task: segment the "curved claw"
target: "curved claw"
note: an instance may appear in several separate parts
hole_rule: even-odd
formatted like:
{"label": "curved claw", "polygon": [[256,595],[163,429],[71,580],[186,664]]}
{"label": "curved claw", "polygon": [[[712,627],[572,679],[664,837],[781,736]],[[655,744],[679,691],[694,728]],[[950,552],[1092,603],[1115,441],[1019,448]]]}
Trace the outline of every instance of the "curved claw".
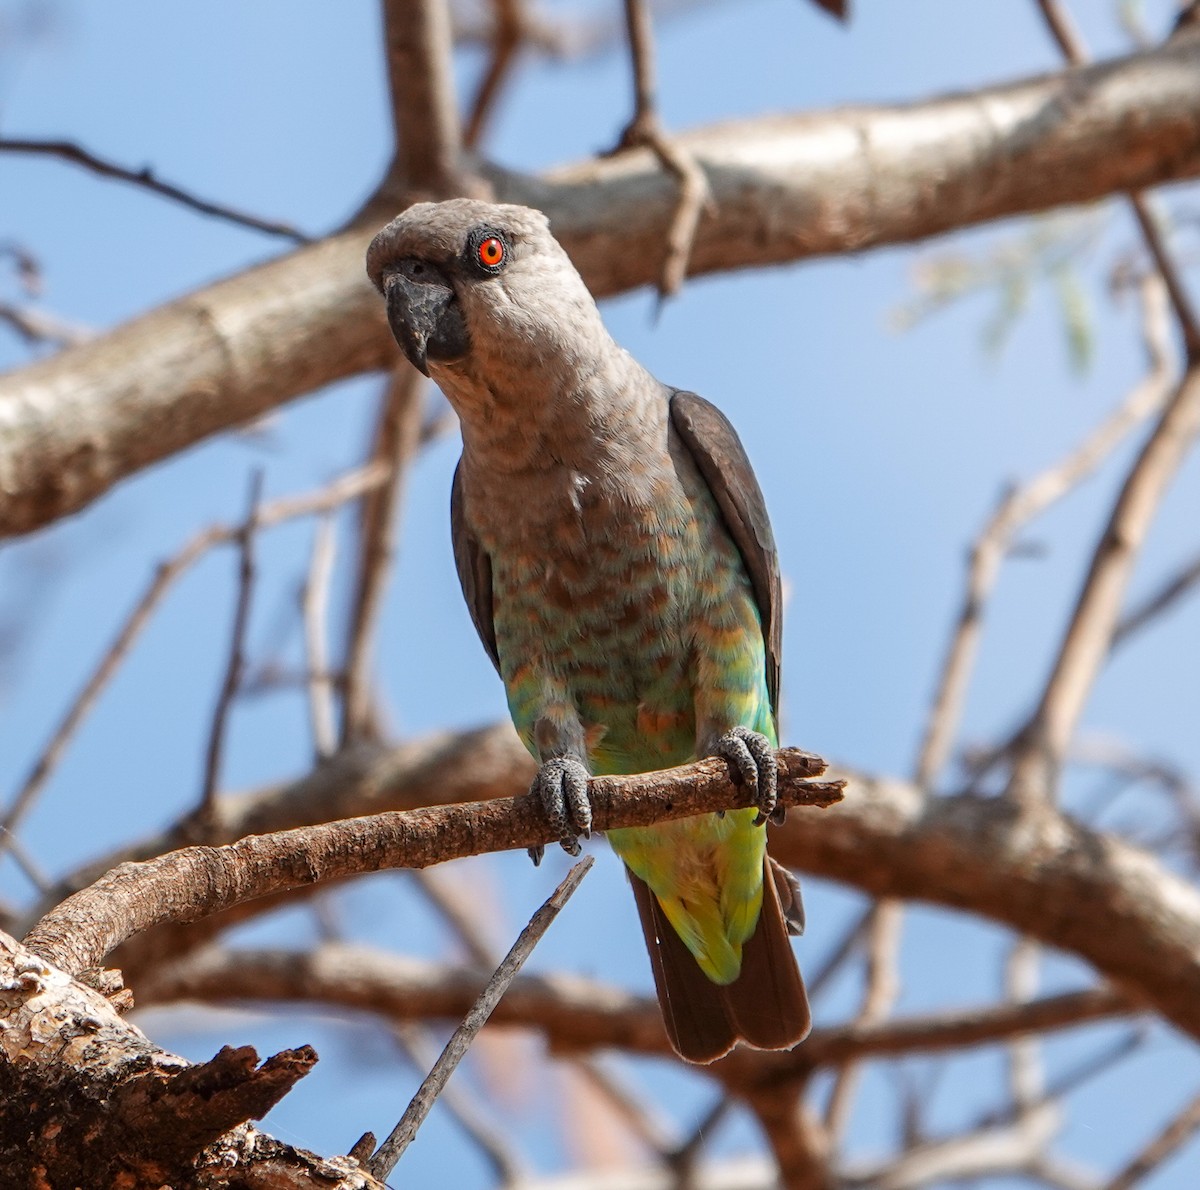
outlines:
{"label": "curved claw", "polygon": [[[530,788],[530,792],[538,797],[553,828],[559,836],[560,845],[572,856],[580,855],[579,836],[591,837],[592,815],[588,794],[589,772],[580,761],[566,757],[550,759],[542,764]],[[544,847],[537,845],[527,850],[535,865],[539,864],[544,854]]]}
{"label": "curved claw", "polygon": [[758,809],[755,825],[761,825],[769,819],[776,824],[783,823],[787,808],[779,806],[777,797],[778,771],[775,751],[766,736],[739,725],[718,739],[714,751],[732,766],[736,778],[755,790]]}

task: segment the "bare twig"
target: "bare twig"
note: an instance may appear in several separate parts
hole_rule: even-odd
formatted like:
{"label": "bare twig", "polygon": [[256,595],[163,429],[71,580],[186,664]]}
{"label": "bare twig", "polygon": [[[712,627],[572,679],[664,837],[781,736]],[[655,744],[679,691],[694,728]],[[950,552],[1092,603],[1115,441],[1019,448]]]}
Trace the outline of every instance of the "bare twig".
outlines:
{"label": "bare twig", "polygon": [[1085,64],[1088,56],[1078,29],[1069,14],[1054,0],[1037,0],[1038,7],[1046,24],[1068,63],[1074,66]]}
{"label": "bare twig", "polygon": [[666,236],[666,253],[658,283],[660,303],[678,291],[684,279],[702,213],[715,207],[715,200],[706,176],[693,155],[666,135],[661,126],[657,112],[653,33],[650,13],[645,0],[624,0],[627,35],[634,76],[635,110],[633,118],[619,139],[617,151],[637,147],[648,147],[657,157],[663,167],[676,177],[679,187],[678,201]]}
{"label": "bare twig", "polygon": [[206,753],[200,800],[196,813],[197,821],[206,821],[212,814],[220,773],[227,720],[246,666],[245,644],[256,572],[254,550],[263,482],[263,471],[257,468],[251,481],[247,516],[237,535],[239,554],[238,593],[231,632],[229,653],[225,672],[214,710]]}
{"label": "bare twig", "polygon": [[[524,1173],[523,1164],[511,1150],[506,1138],[497,1127],[487,1120],[479,1107],[463,1089],[445,1084],[435,1096],[439,1095],[443,1106],[470,1140],[474,1143],[490,1166],[500,1187],[519,1183]],[[418,1070],[431,1070],[436,1066],[437,1055],[427,1030],[411,1024],[399,1026],[393,1031],[398,1043]],[[413,1128],[414,1135],[419,1124],[419,1120]]]}
{"label": "bare twig", "polygon": [[[239,526],[214,525],[198,534],[167,562],[160,564],[146,589],[68,709],[0,820],[0,856],[9,844],[12,834],[52,775],[71,740],[171,586],[211,548],[237,541]],[[286,497],[260,507],[257,520],[259,530],[299,517],[316,514],[337,507],[384,481],[385,470],[367,468],[343,475],[323,488],[296,496]]]}
{"label": "bare twig", "polygon": [[1059,770],[1085,702],[1110,645],[1130,573],[1165,492],[1200,428],[1200,367],[1188,370],[1128,473],[1099,542],[1039,705],[1024,731],[1009,785],[1010,794],[1029,809],[1050,800],[1057,781]]}
{"label": "bare twig", "polygon": [[397,1125],[369,1161],[368,1168],[376,1178],[386,1179],[415,1135],[447,1081],[527,958],[594,863],[589,855],[573,866],[553,894],[535,913],[499,966],[470,1013],[454,1033]]}
{"label": "bare twig", "polygon": [[335,528],[332,516],[327,512],[318,519],[315,530],[310,565],[301,597],[307,671],[305,681],[315,755],[318,763],[332,755],[336,746],[336,733],[333,695],[334,684],[328,671],[329,655],[327,644],[327,615],[329,588],[335,553]]}
{"label": "bare twig", "polygon": [[70,322],[46,311],[34,307],[6,302],[0,302],[0,322],[7,323],[30,347],[43,344],[53,347],[64,347],[82,343],[92,337],[93,333],[89,328]]}
{"label": "bare twig", "polygon": [[875,902],[871,902],[845,930],[837,943],[819,966],[806,976],[809,997],[815,1001],[861,946],[874,914]]}
{"label": "bare twig", "polygon": [[352,599],[344,672],[342,741],[344,745],[378,736],[371,666],[375,632],[395,549],[396,529],[400,513],[400,497],[409,461],[416,450],[420,435],[424,381],[418,370],[402,360],[392,373],[383,397],[368,465],[385,467],[388,478],[382,486],[364,494],[361,505],[356,582]]}
{"label": "bare twig", "polygon": [[1107,1184],[1104,1190],[1130,1190],[1152,1172],[1186,1143],[1200,1127],[1200,1095],[1186,1105],[1138,1155]]}
{"label": "bare twig", "polygon": [[[903,922],[903,905],[897,901],[889,899],[877,901],[870,911],[866,925],[867,960],[863,996],[852,1027],[869,1027],[887,1018],[899,994],[898,971],[900,938]],[[825,1115],[825,1129],[835,1144],[846,1132],[861,1070],[855,1063],[848,1063],[840,1069],[831,1089]]]}
{"label": "bare twig", "polygon": [[94,154],[73,142],[58,140],[0,138],[0,152],[7,152],[50,156],[76,164],[98,175],[127,182],[176,202],[200,213],[267,234],[286,238],[299,245],[312,242],[310,237],[289,224],[260,218],[221,204],[202,199],[180,187],[157,178],[148,166],[138,170],[121,166]]}
{"label": "bare twig", "polygon": [[[1016,1036],[1008,1045],[1008,1072],[1012,1101],[1018,1112],[1031,1110],[1043,1100],[1045,1092],[1040,1045],[1035,1035]],[[1031,1001],[1036,996],[1040,963],[1041,947],[1031,938],[1021,937],[1016,939],[1009,953],[1005,974],[1005,996],[1009,1003],[1018,1004]]]}
{"label": "bare twig", "polygon": [[[1150,254],[1166,288],[1184,343],[1189,365],[1200,361],[1200,323],[1176,262],[1168,251],[1148,197],[1143,191],[1133,190],[1128,200]],[[1067,13],[1056,0],[1037,0],[1038,6],[1051,33],[1068,63],[1077,67],[1087,65],[1089,56],[1081,37]]]}
{"label": "bare twig", "polygon": [[1126,612],[1114,629],[1110,648],[1114,648],[1169,609],[1181,598],[1200,583],[1200,555],[1151,594]]}
{"label": "bare twig", "polygon": [[1093,473],[1135,426],[1164,404],[1169,394],[1173,368],[1165,294],[1159,279],[1150,275],[1142,283],[1142,334],[1150,368],[1117,408],[1074,451],[1021,486],[1007,492],[981,532],[971,552],[963,601],[948,648],[915,766],[915,781],[927,791],[934,787],[950,753],[958,727],[982,631],[984,607],[1018,531]]}
{"label": "bare twig", "polygon": [[526,35],[526,21],[523,9],[523,0],[491,0],[493,24],[489,39],[490,57],[471,104],[464,132],[464,144],[472,150],[480,144],[486,123],[511,75]]}
{"label": "bare twig", "polygon": [[[1111,643],[1120,605],[1135,558],[1167,486],[1200,427],[1200,327],[1186,289],[1167,250],[1144,194],[1134,191],[1130,197],[1134,213],[1167,292],[1186,347],[1188,372],[1126,479],[1104,534],[1095,550],[1089,572],[1036,711],[1022,732],[1007,792],[1026,808],[1033,809],[1053,797],[1062,761],[1082,709]],[[1056,0],[1037,0],[1051,32],[1067,59],[1081,65],[1086,50],[1067,27],[1067,19]]]}

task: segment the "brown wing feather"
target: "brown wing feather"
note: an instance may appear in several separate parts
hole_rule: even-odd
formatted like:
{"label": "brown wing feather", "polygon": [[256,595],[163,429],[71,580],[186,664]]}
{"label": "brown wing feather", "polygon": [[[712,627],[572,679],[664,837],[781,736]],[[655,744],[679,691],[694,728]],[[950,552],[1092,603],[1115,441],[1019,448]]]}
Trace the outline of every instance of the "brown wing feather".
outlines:
{"label": "brown wing feather", "polygon": [[730,422],[716,407],[694,393],[675,391],[670,403],[671,422],[710,489],[746,567],[758,607],[766,650],[767,682],[773,712],[777,718],[782,638],[782,593],[777,552],[762,492],[740,439]]}
{"label": "brown wing feather", "polygon": [[493,617],[492,573],[490,559],[466,523],[463,506],[460,460],[454,475],[451,492],[451,525],[453,552],[462,591],[471,617],[478,634],[497,671],[500,667]]}

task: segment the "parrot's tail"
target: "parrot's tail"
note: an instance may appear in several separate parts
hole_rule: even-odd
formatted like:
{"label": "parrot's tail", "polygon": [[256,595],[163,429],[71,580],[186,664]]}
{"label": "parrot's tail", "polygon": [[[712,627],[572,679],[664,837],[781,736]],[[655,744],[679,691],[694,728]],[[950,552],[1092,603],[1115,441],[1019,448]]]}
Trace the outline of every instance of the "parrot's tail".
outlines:
{"label": "parrot's tail", "polygon": [[662,1014],[670,1042],[681,1058],[694,1063],[709,1063],[729,1052],[739,1040],[754,1048],[768,1050],[788,1049],[805,1039],[811,1027],[811,1015],[803,980],[788,936],[802,919],[795,878],[765,857],[762,907],[754,933],[743,947],[741,972],[734,982],[723,987],[710,981],[669,923],[656,897],[645,882],[628,871],[638,906]]}

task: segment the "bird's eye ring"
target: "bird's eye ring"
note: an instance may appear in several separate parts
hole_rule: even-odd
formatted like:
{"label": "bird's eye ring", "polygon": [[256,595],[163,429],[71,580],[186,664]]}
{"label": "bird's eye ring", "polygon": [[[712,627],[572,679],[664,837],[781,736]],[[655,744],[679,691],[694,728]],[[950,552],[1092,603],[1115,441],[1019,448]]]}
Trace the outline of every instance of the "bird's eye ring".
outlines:
{"label": "bird's eye ring", "polygon": [[477,259],[480,264],[489,269],[495,269],[503,263],[505,258],[505,247],[501,239],[496,236],[489,236],[481,241],[477,249]]}

